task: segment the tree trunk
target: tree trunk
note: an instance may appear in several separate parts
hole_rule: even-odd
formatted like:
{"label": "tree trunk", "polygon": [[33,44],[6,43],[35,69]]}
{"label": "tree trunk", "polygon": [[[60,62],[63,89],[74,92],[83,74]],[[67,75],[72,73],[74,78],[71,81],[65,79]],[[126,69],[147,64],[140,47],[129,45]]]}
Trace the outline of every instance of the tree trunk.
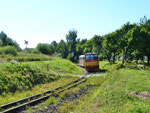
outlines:
{"label": "tree trunk", "polygon": [[111,60],[111,55],[110,54],[106,54],[107,58],[107,59],[110,63],[111,61],[110,58]]}
{"label": "tree trunk", "polygon": [[123,55],[122,64],[126,63],[125,62],[125,52]]}
{"label": "tree trunk", "polygon": [[122,64],[124,64],[127,58],[127,51],[128,50],[124,51],[123,57]]}
{"label": "tree trunk", "polygon": [[113,63],[115,63],[115,57],[116,55],[114,51],[113,59]]}
{"label": "tree trunk", "polygon": [[111,62],[110,59],[109,55],[107,58],[109,62]]}

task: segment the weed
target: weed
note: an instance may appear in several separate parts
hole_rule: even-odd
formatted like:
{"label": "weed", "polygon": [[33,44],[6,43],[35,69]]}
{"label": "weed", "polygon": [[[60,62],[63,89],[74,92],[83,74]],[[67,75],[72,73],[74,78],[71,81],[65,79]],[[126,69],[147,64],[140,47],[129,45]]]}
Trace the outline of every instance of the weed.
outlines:
{"label": "weed", "polygon": [[49,99],[45,101],[46,106],[47,105],[50,105],[56,103],[58,101],[54,98],[56,97],[50,97]]}

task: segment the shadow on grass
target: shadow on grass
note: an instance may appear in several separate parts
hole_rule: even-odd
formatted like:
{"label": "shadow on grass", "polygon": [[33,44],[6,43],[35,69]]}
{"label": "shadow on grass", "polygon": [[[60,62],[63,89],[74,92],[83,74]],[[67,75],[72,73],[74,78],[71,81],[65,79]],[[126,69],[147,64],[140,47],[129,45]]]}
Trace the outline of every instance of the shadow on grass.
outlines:
{"label": "shadow on grass", "polygon": [[91,70],[87,72],[91,73],[104,73],[108,71],[109,70],[102,69],[100,69],[97,71]]}
{"label": "shadow on grass", "polygon": [[98,72],[103,73],[107,72],[109,70],[103,69],[99,69]]}

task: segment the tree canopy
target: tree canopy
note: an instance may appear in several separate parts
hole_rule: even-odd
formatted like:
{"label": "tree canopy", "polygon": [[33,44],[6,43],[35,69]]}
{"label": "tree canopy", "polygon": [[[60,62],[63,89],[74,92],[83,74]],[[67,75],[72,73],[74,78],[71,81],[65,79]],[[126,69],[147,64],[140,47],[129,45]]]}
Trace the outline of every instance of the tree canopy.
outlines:
{"label": "tree canopy", "polygon": [[[139,23],[132,23],[128,22],[116,30],[112,32],[102,36],[100,35],[95,35],[92,37],[88,37],[92,39],[82,39],[78,38],[78,31],[73,29],[68,31],[68,32],[64,38],[66,38],[66,40],[61,40],[58,44],[55,40],[49,44],[47,44],[39,43],[35,49],[44,54],[51,55],[56,55],[63,58],[66,58],[72,61],[78,61],[79,56],[86,53],[90,53],[94,52],[99,54],[100,58],[100,60],[105,59],[106,59],[111,62],[115,63],[116,59],[122,59],[122,63],[124,63],[127,61],[131,61],[136,60],[137,63],[139,59],[140,60],[144,60],[145,56],[147,57],[147,63],[150,64],[150,19],[148,19],[145,15],[144,17],[140,19]],[[14,41],[10,38],[2,31],[0,34],[0,47],[9,46],[13,46],[20,50],[20,48],[16,41]]]}

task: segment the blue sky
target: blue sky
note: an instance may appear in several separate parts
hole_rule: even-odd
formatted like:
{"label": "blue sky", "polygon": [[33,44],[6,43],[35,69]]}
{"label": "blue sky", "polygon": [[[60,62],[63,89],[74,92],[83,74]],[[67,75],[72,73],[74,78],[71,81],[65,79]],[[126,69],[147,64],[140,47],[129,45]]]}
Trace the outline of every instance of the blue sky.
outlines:
{"label": "blue sky", "polygon": [[0,0],[0,31],[4,31],[9,37],[18,42],[21,47],[25,49],[24,40],[29,40],[29,47],[35,47],[39,43],[50,43],[55,39],[58,43],[62,39],[64,39],[69,30],[74,29],[78,31],[78,38],[85,38],[89,39],[96,35],[104,35],[110,32],[114,31],[119,28],[128,21],[132,23],[135,22],[135,23],[139,22],[141,18],[145,15],[150,19],[150,0]]}

